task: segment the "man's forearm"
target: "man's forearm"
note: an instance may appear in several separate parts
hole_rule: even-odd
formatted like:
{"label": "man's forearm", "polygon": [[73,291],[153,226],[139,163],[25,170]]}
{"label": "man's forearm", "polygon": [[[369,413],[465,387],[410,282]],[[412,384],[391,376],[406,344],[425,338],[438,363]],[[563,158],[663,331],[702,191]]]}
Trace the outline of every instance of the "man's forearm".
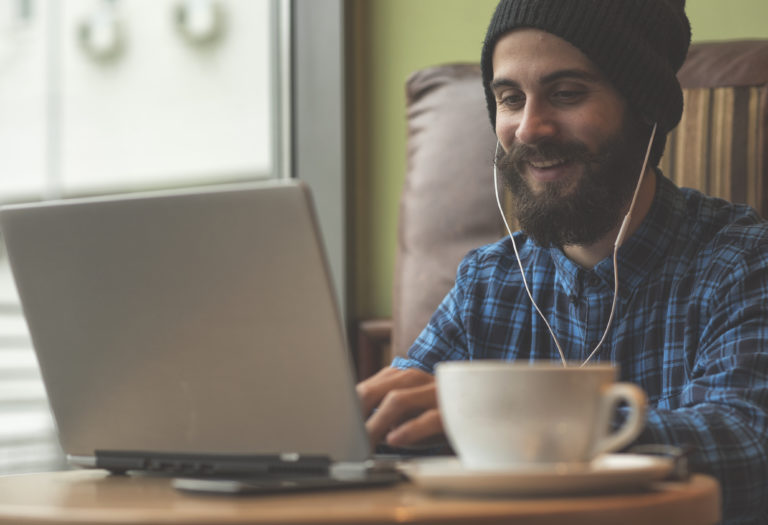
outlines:
{"label": "man's forearm", "polygon": [[754,406],[749,408],[707,403],[693,407],[674,410],[649,409],[646,428],[638,439],[638,444],[653,443],[691,446],[692,450],[688,458],[691,470],[710,474],[716,477],[722,485],[724,515],[734,517],[743,516],[745,522],[761,522],[768,511],[768,442],[765,431],[768,417],[764,411]]}

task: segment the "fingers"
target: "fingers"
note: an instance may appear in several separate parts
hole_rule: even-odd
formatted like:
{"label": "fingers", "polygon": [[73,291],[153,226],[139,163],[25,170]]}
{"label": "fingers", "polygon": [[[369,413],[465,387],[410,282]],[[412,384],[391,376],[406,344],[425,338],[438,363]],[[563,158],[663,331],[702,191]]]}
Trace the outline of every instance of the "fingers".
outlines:
{"label": "fingers", "polygon": [[385,368],[373,376],[360,383],[356,386],[357,394],[360,399],[363,412],[366,417],[370,415],[374,408],[380,405],[387,393],[393,390],[417,386],[430,383],[434,381],[434,377],[426,372],[416,369],[410,369],[404,370],[393,368]]}
{"label": "fingers", "polygon": [[405,446],[414,444],[424,439],[441,433],[442,429],[441,421],[437,412],[437,403],[435,383],[433,378],[429,376],[431,380],[427,383],[409,387],[392,389],[385,394],[377,410],[366,422],[366,428],[373,444],[379,443],[385,440],[389,444],[395,446]]}
{"label": "fingers", "polygon": [[373,445],[386,441],[387,444],[400,447],[423,443],[427,439],[441,436],[443,431],[442,421],[438,411],[434,376],[418,369],[404,369],[386,368],[356,386],[365,415],[371,414],[365,425]]}
{"label": "fingers", "polygon": [[396,447],[405,447],[434,441],[437,436],[442,437],[444,431],[442,421],[437,407],[426,411],[417,417],[403,423],[394,429],[385,436],[385,440],[388,445]]}

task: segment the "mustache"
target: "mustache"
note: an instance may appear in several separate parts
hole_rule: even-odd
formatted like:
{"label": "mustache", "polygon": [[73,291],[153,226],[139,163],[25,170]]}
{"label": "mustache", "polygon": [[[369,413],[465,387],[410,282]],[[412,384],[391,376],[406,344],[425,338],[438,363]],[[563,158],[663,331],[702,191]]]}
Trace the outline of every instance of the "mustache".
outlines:
{"label": "mustache", "polygon": [[602,161],[602,155],[591,153],[585,144],[578,142],[559,142],[547,141],[534,144],[514,143],[506,153],[502,148],[496,158],[496,164],[498,168],[504,171],[510,170],[521,171],[528,162],[556,161],[573,161],[589,164]]}

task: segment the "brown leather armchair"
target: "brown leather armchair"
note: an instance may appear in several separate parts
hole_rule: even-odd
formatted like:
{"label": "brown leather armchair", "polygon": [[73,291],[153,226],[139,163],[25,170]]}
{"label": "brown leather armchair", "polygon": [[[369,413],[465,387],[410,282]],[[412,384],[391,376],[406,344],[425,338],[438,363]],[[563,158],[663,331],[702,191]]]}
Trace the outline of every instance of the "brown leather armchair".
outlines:
{"label": "brown leather armchair", "polygon": [[[389,363],[393,355],[404,355],[454,281],[457,265],[469,249],[497,240],[503,233],[492,190],[492,159],[496,141],[488,119],[478,65],[458,64],[433,67],[415,72],[407,81],[408,158],[407,173],[401,197],[391,320],[362,321],[358,334],[358,372],[361,379]],[[681,123],[668,137],[667,148],[660,166],[663,172],[678,184],[737,202],[747,202],[768,218],[768,39],[693,44],[678,76],[684,89],[685,107]]]}

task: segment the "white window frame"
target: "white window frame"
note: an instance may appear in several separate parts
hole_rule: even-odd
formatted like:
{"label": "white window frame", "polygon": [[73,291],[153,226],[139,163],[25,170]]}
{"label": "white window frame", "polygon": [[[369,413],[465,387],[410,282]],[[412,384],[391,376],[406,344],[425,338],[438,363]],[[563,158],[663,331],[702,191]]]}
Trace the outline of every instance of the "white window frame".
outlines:
{"label": "white window frame", "polygon": [[293,39],[293,107],[292,129],[293,161],[292,172],[294,176],[307,182],[312,190],[342,317],[347,320],[347,231],[345,132],[345,81],[344,0],[292,0]]}

